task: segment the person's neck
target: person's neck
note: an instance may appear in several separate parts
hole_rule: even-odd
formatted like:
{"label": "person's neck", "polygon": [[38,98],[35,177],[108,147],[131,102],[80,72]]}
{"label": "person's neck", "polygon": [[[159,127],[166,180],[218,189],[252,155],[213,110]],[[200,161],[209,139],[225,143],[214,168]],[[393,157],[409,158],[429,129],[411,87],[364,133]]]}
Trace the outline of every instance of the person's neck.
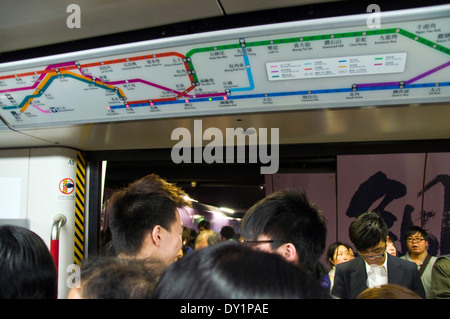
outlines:
{"label": "person's neck", "polygon": [[377,265],[380,266],[384,265],[384,264],[386,261],[387,256],[387,252],[384,253],[384,257],[383,259],[379,261]]}
{"label": "person's neck", "polygon": [[425,251],[415,254],[417,253],[411,253],[410,251],[410,257],[412,261],[413,261],[418,265],[420,265],[426,256],[427,255],[427,251],[425,249]]}
{"label": "person's neck", "polygon": [[152,255],[146,250],[142,250],[134,254],[130,254],[120,253],[118,255],[119,258],[129,260],[143,260],[147,259]]}

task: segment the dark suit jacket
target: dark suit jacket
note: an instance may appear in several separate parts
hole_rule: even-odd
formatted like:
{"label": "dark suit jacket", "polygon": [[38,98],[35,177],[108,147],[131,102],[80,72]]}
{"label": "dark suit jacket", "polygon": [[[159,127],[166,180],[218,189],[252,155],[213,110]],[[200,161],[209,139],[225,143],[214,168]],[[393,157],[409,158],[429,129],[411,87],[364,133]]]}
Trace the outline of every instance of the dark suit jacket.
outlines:
{"label": "dark suit jacket", "polygon": [[[336,268],[334,283],[331,293],[338,298],[347,299],[354,299],[363,291],[368,288],[367,285],[367,275],[364,260],[360,257],[341,264],[338,264]],[[387,254],[388,283],[400,285],[410,289],[425,299],[425,292],[415,263]]]}

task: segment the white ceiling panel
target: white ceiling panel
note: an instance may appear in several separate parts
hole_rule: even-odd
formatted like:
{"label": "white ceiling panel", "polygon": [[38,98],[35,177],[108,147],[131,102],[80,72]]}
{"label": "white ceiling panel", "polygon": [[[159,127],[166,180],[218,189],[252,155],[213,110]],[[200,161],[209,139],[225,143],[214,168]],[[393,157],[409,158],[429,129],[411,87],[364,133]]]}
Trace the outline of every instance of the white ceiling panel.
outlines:
{"label": "white ceiling panel", "polygon": [[0,132],[0,149],[18,148],[27,147],[47,147],[56,145],[54,142],[48,141],[42,139],[28,134],[28,133],[9,130],[9,129],[5,130],[1,129]]}
{"label": "white ceiling panel", "polygon": [[224,9],[227,14],[234,14],[255,11],[265,10],[296,6],[315,4],[329,2],[331,2],[326,0],[244,0],[246,1],[238,0],[220,0],[221,3]]}
{"label": "white ceiling panel", "polygon": [[[39,1],[27,0],[3,0],[0,12],[0,52],[4,52],[29,48],[70,41],[122,32],[147,28],[192,20],[218,16],[223,14],[216,0],[192,0],[188,1],[170,0],[153,0],[149,1],[141,0],[98,0],[94,1],[84,0],[43,0]],[[80,11],[80,28],[68,28],[67,20],[74,22],[76,10],[67,7],[71,4],[78,4]]]}
{"label": "white ceiling panel", "polygon": [[[150,120],[79,125],[57,128],[45,128],[22,131],[30,136],[22,136],[18,140],[16,132],[0,132],[0,148],[8,148],[13,146],[8,141],[14,142],[14,147],[46,146],[55,145],[71,147],[87,151],[94,150],[111,150],[172,148],[179,140],[171,140],[172,131],[176,128],[181,127],[187,128],[190,132],[194,132],[194,119],[201,119],[203,131],[213,127],[219,128],[225,134],[227,128],[234,128],[241,127],[245,129],[252,127],[256,129],[263,128],[279,128],[279,144],[350,142],[441,139],[450,139],[450,127],[447,122],[450,117],[450,109],[446,103],[432,104],[365,108],[337,109],[254,114],[174,119]],[[205,140],[202,145],[207,145],[210,141]],[[33,135],[36,139],[28,137]]]}

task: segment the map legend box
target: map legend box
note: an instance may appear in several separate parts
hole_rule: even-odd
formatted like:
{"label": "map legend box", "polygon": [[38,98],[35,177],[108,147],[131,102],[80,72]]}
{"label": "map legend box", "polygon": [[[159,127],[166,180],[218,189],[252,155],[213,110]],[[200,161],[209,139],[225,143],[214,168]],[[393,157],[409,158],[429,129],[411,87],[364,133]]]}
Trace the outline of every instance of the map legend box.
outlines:
{"label": "map legend box", "polygon": [[267,63],[266,68],[269,81],[291,80],[342,76],[365,75],[378,74],[399,73],[404,72],[406,64],[407,56],[405,51],[400,53],[392,53],[372,55],[351,56],[315,59],[275,62]]}

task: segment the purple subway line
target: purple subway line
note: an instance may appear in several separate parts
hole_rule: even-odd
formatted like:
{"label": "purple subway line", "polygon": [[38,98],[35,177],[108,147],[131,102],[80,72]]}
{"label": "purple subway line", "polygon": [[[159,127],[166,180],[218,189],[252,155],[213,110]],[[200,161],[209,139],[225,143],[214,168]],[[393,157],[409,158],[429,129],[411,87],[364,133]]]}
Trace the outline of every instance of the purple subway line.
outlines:
{"label": "purple subway line", "polygon": [[384,86],[399,85],[400,82],[398,81],[396,82],[387,82],[373,83],[357,84],[358,88],[367,87]]}
{"label": "purple subway line", "polygon": [[[439,66],[421,74],[405,82],[405,84],[410,84],[429,75],[449,66],[450,66],[450,61],[449,61]],[[47,75],[44,71],[38,79],[32,86],[28,87],[10,89],[4,90],[0,90],[0,93],[5,93],[25,90],[34,89],[38,86],[42,79]],[[128,80],[128,83],[132,83],[139,82],[167,91],[171,91],[179,95],[181,92],[162,86],[156,84],[145,80],[139,79]],[[391,82],[369,83],[358,84],[358,87],[366,87],[383,86],[400,85],[400,80],[395,82]],[[66,62],[64,63],[48,65],[44,70],[49,70],[54,68],[70,66],[75,65],[75,62]],[[208,94],[196,95],[196,97],[208,97],[225,96],[227,93],[214,93]],[[117,81],[105,82],[107,84],[114,85],[119,84],[123,84],[127,83],[125,79],[121,81]],[[80,73],[84,76],[92,79],[93,76],[85,74],[80,68]],[[195,97],[192,95],[186,95],[186,97]]]}
{"label": "purple subway line", "polygon": [[30,90],[34,89],[39,85],[42,80],[47,74],[45,71],[50,70],[53,68],[63,67],[75,65],[75,62],[66,62],[64,63],[48,65],[39,77],[37,81],[31,86],[27,87],[17,88],[4,90],[0,90],[0,93],[5,93],[19,91],[26,90]]}
{"label": "purple subway line", "polygon": [[411,83],[416,81],[427,76],[440,70],[449,66],[450,66],[450,61],[447,62],[439,66],[424,73],[409,80],[404,83],[407,84],[411,84]]}
{"label": "purple subway line", "polygon": [[103,82],[110,85],[124,84],[129,83],[133,83],[140,82],[150,86],[152,86],[162,90],[169,91],[173,92],[177,94],[180,94],[181,92],[162,86],[159,85],[145,80],[139,79],[133,79],[129,80],[123,80],[119,81]]}
{"label": "purple subway line", "polygon": [[217,97],[221,96],[225,96],[228,94],[225,92],[221,92],[223,93],[216,93],[204,94],[200,94],[193,96],[195,95],[187,95],[187,97],[194,98],[194,97],[197,98]]}
{"label": "purple subway line", "polygon": [[[410,84],[429,75],[449,66],[450,66],[450,61],[449,61],[445,63],[428,71],[421,74],[409,80],[404,82],[406,84]],[[367,87],[386,86],[399,85],[401,81],[396,81],[398,82],[388,82],[372,83],[358,84],[359,88],[363,87]]]}

